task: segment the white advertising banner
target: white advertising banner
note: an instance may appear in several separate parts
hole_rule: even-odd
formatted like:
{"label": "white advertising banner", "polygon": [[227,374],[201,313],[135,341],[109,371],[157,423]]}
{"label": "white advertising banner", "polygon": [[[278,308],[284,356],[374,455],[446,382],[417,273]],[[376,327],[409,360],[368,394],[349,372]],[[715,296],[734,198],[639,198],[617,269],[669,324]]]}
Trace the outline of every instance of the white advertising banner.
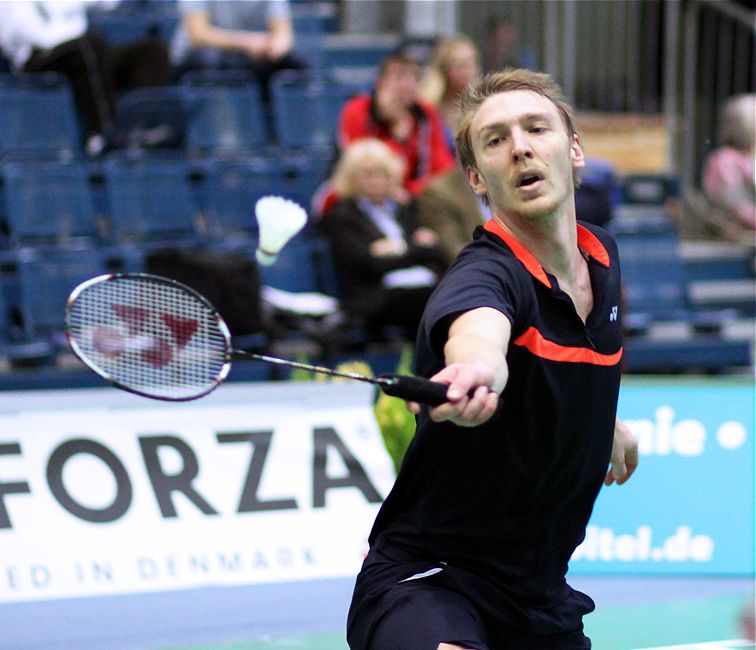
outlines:
{"label": "white advertising banner", "polygon": [[46,391],[0,394],[0,602],[188,588],[203,585],[251,584],[357,575],[367,545],[367,537],[378,507],[393,483],[394,473],[372,412],[372,387],[353,383],[281,383],[277,384],[227,384],[200,401],[181,403],[155,402],[110,389]]}

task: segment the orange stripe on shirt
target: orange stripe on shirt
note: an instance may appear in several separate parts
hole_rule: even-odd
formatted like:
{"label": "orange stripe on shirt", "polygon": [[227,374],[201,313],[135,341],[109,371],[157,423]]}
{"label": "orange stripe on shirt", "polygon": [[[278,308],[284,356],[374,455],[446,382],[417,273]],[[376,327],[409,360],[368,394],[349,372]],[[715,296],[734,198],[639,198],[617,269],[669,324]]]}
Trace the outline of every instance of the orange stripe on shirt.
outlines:
{"label": "orange stripe on shirt", "polygon": [[525,348],[538,357],[554,361],[573,363],[587,363],[602,366],[612,366],[618,364],[624,351],[621,347],[616,353],[608,355],[598,353],[588,348],[564,346],[545,339],[535,327],[531,327],[515,340],[514,344]]}

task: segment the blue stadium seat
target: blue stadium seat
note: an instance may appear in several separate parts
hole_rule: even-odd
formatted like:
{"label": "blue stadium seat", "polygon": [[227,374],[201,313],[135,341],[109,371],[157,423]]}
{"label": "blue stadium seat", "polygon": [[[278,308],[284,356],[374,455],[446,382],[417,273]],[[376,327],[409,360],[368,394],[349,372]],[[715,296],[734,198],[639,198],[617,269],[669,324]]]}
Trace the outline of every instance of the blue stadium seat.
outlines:
{"label": "blue stadium seat", "polygon": [[191,178],[191,170],[187,161],[180,159],[158,158],[133,158],[123,155],[110,155],[103,164],[112,240],[118,243],[134,242],[149,246],[194,244],[202,241],[203,223]]}
{"label": "blue stadium seat", "polygon": [[735,366],[746,367],[752,362],[748,342],[728,339],[724,334],[725,326],[737,316],[732,310],[702,311],[692,308],[688,292],[688,281],[680,250],[679,236],[668,222],[642,218],[616,220],[609,225],[618,243],[623,279],[624,325],[627,333],[625,367],[628,372],[656,372],[671,371],[680,372],[697,370],[722,371]]}
{"label": "blue stadium seat", "polygon": [[330,357],[343,348],[346,337],[346,320],[336,296],[331,293],[333,286],[328,256],[329,251],[322,237],[310,227],[306,228],[283,247],[274,265],[259,267],[261,283],[261,297],[271,316],[271,336],[274,343],[303,341],[309,344],[317,344],[321,357]]}
{"label": "blue stadium seat", "polygon": [[54,350],[54,346],[46,340],[27,341],[21,331],[18,312],[15,313],[5,295],[5,291],[0,291],[0,356],[8,360],[13,365],[46,363],[51,361]]}
{"label": "blue stadium seat", "polygon": [[203,208],[207,216],[210,233],[213,239],[228,242],[242,242],[257,235],[257,224],[254,213],[254,207],[258,199],[272,192],[283,176],[284,172],[282,164],[278,160],[250,157],[236,160],[210,159],[201,163],[202,175],[201,194]]}
{"label": "blue stadium seat", "polygon": [[298,150],[321,150],[326,153],[335,152],[338,119],[344,104],[359,91],[354,85],[339,82],[329,78],[309,75],[305,73],[290,71],[282,71],[273,76],[271,84],[274,124],[277,141],[283,147]]}
{"label": "blue stadium seat", "polygon": [[259,270],[262,283],[280,290],[295,293],[311,292],[328,294],[333,288],[330,271],[324,258],[329,252],[321,235],[308,226],[305,229],[289,241],[280,252],[275,263],[269,266],[260,266]]}
{"label": "blue stadium seat", "polygon": [[52,250],[24,249],[18,253],[15,281],[17,300],[23,334],[26,341],[47,341],[58,347],[65,347],[64,333],[65,325],[65,305],[70,292],[80,283],[90,278],[108,272],[108,255],[104,250],[96,248],[77,248]]}
{"label": "blue stadium seat", "polygon": [[628,219],[616,220],[608,225],[618,244],[624,283],[624,298],[628,325],[632,325],[634,317],[644,322],[674,318],[686,318],[690,317],[687,299],[687,284],[684,267],[679,251],[680,241],[672,223],[665,218],[651,220],[641,218],[633,220]]}
{"label": "blue stadium seat", "polygon": [[183,88],[176,86],[165,86],[134,89],[124,94],[119,100],[119,109],[111,137],[114,149],[137,150],[143,152],[170,150],[183,150],[186,145],[187,133],[190,124],[197,110],[197,105],[188,98]]}
{"label": "blue stadium seat", "polygon": [[81,156],[81,127],[76,114],[71,90],[66,78],[56,73],[33,73],[13,75],[5,74],[0,85],[0,155],[23,153],[64,160],[69,160]]}
{"label": "blue stadium seat", "polygon": [[88,9],[89,28],[103,35],[107,42],[112,45],[119,45],[140,40],[149,37],[157,37],[169,42],[179,20],[174,2],[163,0],[159,2],[146,2],[142,0],[127,0],[122,2],[116,7],[100,7],[94,6]]}
{"label": "blue stadium seat", "polygon": [[202,71],[183,74],[181,81],[186,97],[196,106],[187,133],[187,150],[195,155],[247,155],[260,152],[268,145],[269,135],[265,113],[258,85],[239,71]]}
{"label": "blue stadium seat", "polygon": [[8,162],[0,164],[0,175],[4,184],[4,218],[12,245],[71,244],[82,238],[93,242],[97,240],[99,233],[87,166],[80,162],[61,163],[53,161],[25,161],[21,162]]}
{"label": "blue stadium seat", "polygon": [[623,174],[619,179],[620,203],[627,205],[663,205],[669,199],[679,197],[679,180],[675,175],[647,173],[640,174]]}
{"label": "blue stadium seat", "polygon": [[324,43],[325,33],[328,28],[328,17],[317,13],[317,8],[298,6],[292,12],[292,25],[294,32],[294,55],[305,61],[311,70],[322,70],[325,63],[325,52]]}
{"label": "blue stadium seat", "polygon": [[308,211],[315,191],[327,176],[331,162],[312,156],[301,155],[276,158],[263,158],[251,157],[240,159],[212,158],[197,164],[202,171],[201,195],[203,209],[207,216],[209,230],[214,240],[223,240],[237,243],[255,235],[257,228],[254,207],[258,199],[267,195],[279,195],[297,202]]}

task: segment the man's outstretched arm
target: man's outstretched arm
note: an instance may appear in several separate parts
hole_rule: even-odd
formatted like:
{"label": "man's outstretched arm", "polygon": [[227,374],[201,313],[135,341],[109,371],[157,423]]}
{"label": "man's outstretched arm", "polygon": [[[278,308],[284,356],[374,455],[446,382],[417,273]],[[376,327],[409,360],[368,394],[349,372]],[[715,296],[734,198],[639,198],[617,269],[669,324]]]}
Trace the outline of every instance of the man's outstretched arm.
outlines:
{"label": "man's outstretched arm", "polygon": [[[506,385],[508,378],[508,368],[506,354],[511,333],[511,324],[503,314],[495,309],[484,307],[465,312],[454,320],[449,329],[449,335],[444,348],[446,366],[432,377],[432,381],[448,384],[447,402],[430,410],[430,416],[435,422],[451,421],[460,426],[476,426],[488,420],[496,411],[499,395]],[[420,407],[412,402],[409,409],[417,413]]]}

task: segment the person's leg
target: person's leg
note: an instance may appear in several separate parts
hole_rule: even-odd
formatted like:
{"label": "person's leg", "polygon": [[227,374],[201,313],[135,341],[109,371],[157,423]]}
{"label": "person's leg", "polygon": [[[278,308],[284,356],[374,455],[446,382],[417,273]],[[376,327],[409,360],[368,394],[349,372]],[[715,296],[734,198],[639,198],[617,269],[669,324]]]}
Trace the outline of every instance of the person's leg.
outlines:
{"label": "person's leg", "polygon": [[573,630],[556,634],[541,635],[521,632],[513,629],[495,630],[492,635],[492,645],[499,650],[530,650],[534,649],[543,650],[590,650],[592,646],[589,638],[585,636],[582,629]]}
{"label": "person's leg", "polygon": [[114,84],[118,90],[126,91],[136,88],[162,86],[169,82],[171,70],[168,49],[164,42],[157,38],[148,38],[112,47],[112,63]]}
{"label": "person's leg", "polygon": [[[381,598],[377,608],[366,605],[366,611],[361,612],[359,604],[352,609],[352,627],[360,627],[369,621],[369,631],[362,637],[367,639],[366,645],[352,645],[353,650],[433,650],[443,649],[489,650],[485,629],[475,608],[461,595],[434,585],[424,580],[418,580],[411,583],[395,585]],[[378,611],[383,612],[376,617]]]}
{"label": "person's leg", "polygon": [[89,135],[101,135],[107,132],[112,125],[115,111],[115,97],[110,72],[109,56],[107,46],[101,38],[91,34],[87,34],[62,44],[47,52],[38,51],[33,54],[24,66],[25,70],[30,72],[49,71],[59,72],[67,76],[70,81],[76,106]]}

